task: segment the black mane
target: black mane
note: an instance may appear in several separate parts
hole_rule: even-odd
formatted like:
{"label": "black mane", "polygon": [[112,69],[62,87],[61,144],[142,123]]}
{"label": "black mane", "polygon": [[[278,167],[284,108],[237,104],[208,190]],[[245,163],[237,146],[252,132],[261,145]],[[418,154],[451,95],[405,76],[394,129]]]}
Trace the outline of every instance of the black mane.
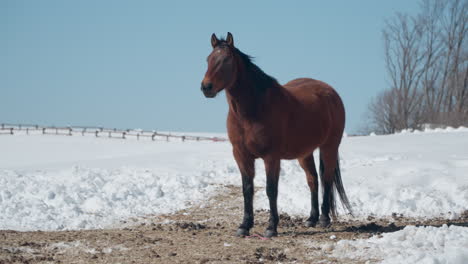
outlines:
{"label": "black mane", "polygon": [[[255,83],[255,90],[256,94],[263,94],[267,89],[272,88],[277,86],[278,84],[277,80],[264,72],[253,62],[254,57],[251,56],[244,53],[237,48],[234,48],[235,52],[241,59],[244,64],[247,71],[250,75],[250,79]],[[227,42],[223,39],[220,39],[219,46],[228,46]]]}

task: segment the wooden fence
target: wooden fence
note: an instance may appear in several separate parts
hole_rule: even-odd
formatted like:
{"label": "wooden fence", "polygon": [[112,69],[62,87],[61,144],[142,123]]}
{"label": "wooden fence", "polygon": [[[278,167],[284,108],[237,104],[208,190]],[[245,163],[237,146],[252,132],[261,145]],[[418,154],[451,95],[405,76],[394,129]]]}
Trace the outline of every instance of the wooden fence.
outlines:
{"label": "wooden fence", "polygon": [[113,128],[114,129],[100,127],[78,126],[67,126],[63,127],[53,126],[45,126],[25,124],[8,124],[2,123],[0,126],[0,135],[10,135],[19,134],[19,133],[28,135],[32,134],[55,135],[75,136],[73,135],[101,137],[123,139],[134,138],[138,140],[143,139],[149,139],[153,141],[160,140],[170,141],[172,139],[180,141],[212,141],[214,142],[227,141],[227,139],[220,137],[199,136],[182,134],[162,133],[154,131],[148,131],[136,129],[125,129],[125,130]]}

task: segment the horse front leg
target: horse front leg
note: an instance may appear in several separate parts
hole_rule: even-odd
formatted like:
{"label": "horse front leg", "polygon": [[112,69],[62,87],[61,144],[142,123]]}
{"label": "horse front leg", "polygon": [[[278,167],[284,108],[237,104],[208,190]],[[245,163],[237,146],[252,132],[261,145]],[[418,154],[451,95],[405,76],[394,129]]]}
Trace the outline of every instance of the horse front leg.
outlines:
{"label": "horse front leg", "polygon": [[266,230],[265,235],[266,237],[270,237],[277,236],[277,228],[279,221],[277,206],[278,187],[280,168],[280,159],[264,159],[267,179],[266,191],[269,199],[270,209],[269,225]]}
{"label": "horse front leg", "polygon": [[254,168],[255,159],[250,155],[245,152],[243,152],[238,149],[234,149],[234,156],[240,170],[242,179],[242,189],[244,200],[244,213],[243,220],[238,229],[235,236],[249,236],[249,230],[253,227],[254,223],[253,200],[254,192],[254,188],[255,166]]}

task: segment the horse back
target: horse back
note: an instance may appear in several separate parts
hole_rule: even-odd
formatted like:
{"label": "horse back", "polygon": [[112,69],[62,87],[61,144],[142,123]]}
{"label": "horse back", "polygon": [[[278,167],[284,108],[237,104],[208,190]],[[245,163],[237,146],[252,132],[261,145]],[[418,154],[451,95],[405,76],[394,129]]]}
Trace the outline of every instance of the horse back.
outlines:
{"label": "horse back", "polygon": [[293,80],[277,89],[271,89],[268,95],[259,119],[249,121],[239,119],[230,108],[227,121],[229,138],[235,149],[241,149],[257,157],[264,157],[270,155],[278,156],[283,159],[294,159],[308,155],[316,148],[328,142],[332,137],[334,141],[340,141],[344,126],[344,108],[338,95],[331,86],[323,82],[311,79],[302,78]]}

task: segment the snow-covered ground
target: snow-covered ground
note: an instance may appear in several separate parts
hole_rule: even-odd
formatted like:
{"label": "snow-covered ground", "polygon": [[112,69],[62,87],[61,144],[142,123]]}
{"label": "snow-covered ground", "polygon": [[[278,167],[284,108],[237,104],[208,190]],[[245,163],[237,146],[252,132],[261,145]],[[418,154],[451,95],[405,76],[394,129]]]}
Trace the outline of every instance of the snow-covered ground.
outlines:
{"label": "snow-covered ground", "polygon": [[[73,136],[35,135],[0,135],[0,229],[29,230],[49,230],[103,228],[118,224],[119,220],[151,214],[168,213],[205,201],[219,189],[219,185],[228,184],[241,185],[240,177],[231,153],[231,145],[226,142],[186,142],[142,141]],[[395,213],[410,217],[440,217],[455,218],[468,209],[468,129],[445,129],[426,132],[406,132],[387,136],[343,137],[340,153],[343,180],[356,217],[364,219],[371,215],[379,217],[388,217]],[[345,254],[357,249],[377,248],[384,254],[395,255],[395,251],[402,252],[404,259],[436,260],[451,255],[455,264],[459,257],[466,261],[468,249],[468,227],[408,227],[404,230],[363,241],[342,241],[334,247],[335,254]],[[279,210],[294,215],[306,216],[310,209],[310,196],[304,173],[296,161],[283,161],[280,181]],[[256,187],[265,187],[265,176],[262,161],[257,161]],[[423,255],[404,257],[405,243],[416,245]],[[263,191],[256,194],[255,208],[268,208],[268,200]]]}
{"label": "snow-covered ground", "polygon": [[[225,183],[227,178],[231,178],[230,183],[235,183],[238,177],[229,177],[229,169],[233,174],[236,170],[230,157],[228,144],[219,142],[188,142],[142,141],[74,136],[36,135],[0,136],[0,229],[31,230],[48,230],[101,228],[115,224],[120,220],[149,214],[168,213],[187,207],[196,202],[201,202],[216,193],[217,185]],[[216,161],[218,169],[223,171],[214,171]]]}
{"label": "snow-covered ground", "polygon": [[381,235],[376,235],[368,239],[353,240],[343,240],[322,245],[312,242],[306,243],[312,247],[321,247],[323,252],[346,263],[348,259],[364,261],[371,260],[373,264],[377,261],[384,263],[396,263],[401,264],[428,263],[466,264],[468,261],[468,228],[466,227],[444,225],[441,227],[423,227],[407,226],[402,230],[391,233],[385,233]]}

